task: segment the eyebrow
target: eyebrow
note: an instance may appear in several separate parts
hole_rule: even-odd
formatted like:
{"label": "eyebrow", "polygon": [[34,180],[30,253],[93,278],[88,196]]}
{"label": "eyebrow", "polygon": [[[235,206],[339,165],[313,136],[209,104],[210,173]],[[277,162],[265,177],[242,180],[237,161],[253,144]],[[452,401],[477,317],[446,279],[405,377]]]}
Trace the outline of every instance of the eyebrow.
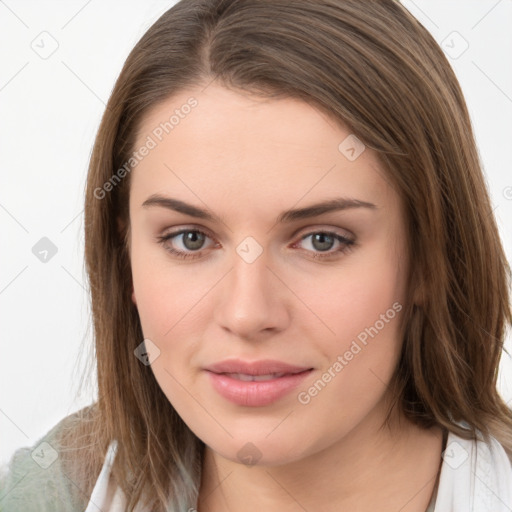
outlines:
{"label": "eyebrow", "polygon": [[[377,209],[375,204],[351,198],[341,198],[336,198],[321,202],[302,208],[286,210],[278,216],[277,223],[285,223],[313,217],[323,214],[331,212],[357,208]],[[142,205],[145,208],[158,206],[185,214],[190,216],[215,222],[222,222],[222,219],[208,211],[171,197],[167,197],[157,194],[153,194],[144,201]]]}

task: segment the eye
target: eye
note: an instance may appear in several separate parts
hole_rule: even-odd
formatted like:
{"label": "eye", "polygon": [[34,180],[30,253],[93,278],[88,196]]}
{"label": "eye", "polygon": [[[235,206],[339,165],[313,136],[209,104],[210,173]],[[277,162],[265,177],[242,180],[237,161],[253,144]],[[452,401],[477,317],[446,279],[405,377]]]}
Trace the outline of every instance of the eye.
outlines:
{"label": "eye", "polygon": [[[202,253],[205,249],[204,245],[206,240],[213,240],[204,232],[197,229],[182,229],[178,231],[165,234],[157,237],[158,242],[170,253],[179,258],[184,259],[193,259],[202,257]],[[356,242],[338,233],[327,231],[317,231],[306,234],[299,241],[292,245],[294,248],[306,240],[311,239],[306,244],[305,252],[308,252],[313,259],[332,259],[350,250]]]}
{"label": "eye", "polygon": [[305,245],[308,252],[312,252],[311,257],[315,259],[326,259],[335,257],[350,250],[355,243],[355,241],[337,233],[326,231],[317,231],[304,235],[298,243],[294,244],[294,247],[304,241],[310,239]]}
{"label": "eye", "polygon": [[[158,241],[164,246],[167,251],[179,258],[188,259],[201,257],[201,250],[205,248],[203,247],[205,240],[210,238],[207,234],[202,231],[195,229],[182,229],[182,230],[157,237]],[[174,245],[178,245],[178,248],[174,247],[168,243],[172,241]]]}

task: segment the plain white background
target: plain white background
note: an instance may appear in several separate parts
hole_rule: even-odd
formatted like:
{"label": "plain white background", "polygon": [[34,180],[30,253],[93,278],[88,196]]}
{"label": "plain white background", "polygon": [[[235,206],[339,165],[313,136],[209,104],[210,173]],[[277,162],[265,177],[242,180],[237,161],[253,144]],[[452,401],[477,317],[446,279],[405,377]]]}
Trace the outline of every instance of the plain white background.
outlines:
{"label": "plain white background", "polygon": [[[61,419],[91,402],[95,395],[94,372],[88,385],[80,389],[79,381],[86,359],[92,356],[92,328],[83,261],[83,193],[90,152],[104,107],[125,59],[136,42],[157,18],[173,5],[174,1],[40,1],[0,0],[0,120],[1,159],[0,206],[2,246],[0,265],[0,306],[2,313],[2,356],[0,360],[0,462],[5,463],[17,447],[32,445]],[[465,93],[508,259],[512,262],[512,31],[512,0],[403,0],[405,4],[433,35],[448,55]],[[512,406],[512,362],[504,353],[500,374],[500,390]],[[44,237],[50,239],[57,252],[44,263],[31,250]]]}

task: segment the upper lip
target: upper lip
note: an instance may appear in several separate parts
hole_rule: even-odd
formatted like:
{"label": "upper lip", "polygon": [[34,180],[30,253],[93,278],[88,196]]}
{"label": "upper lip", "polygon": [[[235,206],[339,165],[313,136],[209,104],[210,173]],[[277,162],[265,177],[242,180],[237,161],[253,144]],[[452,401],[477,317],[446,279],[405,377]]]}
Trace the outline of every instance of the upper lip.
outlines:
{"label": "upper lip", "polygon": [[248,362],[237,359],[231,359],[215,363],[204,368],[206,370],[215,373],[237,373],[256,376],[261,375],[265,375],[281,373],[287,374],[298,373],[311,369],[311,367],[293,365],[275,360],[263,360]]}

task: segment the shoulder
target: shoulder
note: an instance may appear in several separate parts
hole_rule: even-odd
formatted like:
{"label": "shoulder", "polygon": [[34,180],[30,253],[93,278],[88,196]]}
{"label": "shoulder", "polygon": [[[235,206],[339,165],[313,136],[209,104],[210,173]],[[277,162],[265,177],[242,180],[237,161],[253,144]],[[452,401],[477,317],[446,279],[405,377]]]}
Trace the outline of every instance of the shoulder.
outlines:
{"label": "shoulder", "polygon": [[461,510],[465,509],[503,511],[512,509],[512,462],[504,447],[497,439],[490,435],[485,437],[478,431],[476,438],[471,439],[461,437],[450,432],[444,452],[439,484],[438,501],[442,510],[450,509],[450,504],[456,501],[461,505]]}
{"label": "shoulder", "polygon": [[492,435],[485,436],[478,430],[476,439],[469,439],[461,437],[453,433],[449,433],[446,449],[444,453],[445,460],[448,458],[456,458],[452,463],[456,465],[463,463],[467,458],[470,463],[471,459],[481,467],[492,466],[498,469],[512,475],[512,453],[507,452],[502,444]]}
{"label": "shoulder", "polygon": [[69,471],[66,461],[68,452],[62,437],[91,413],[91,405],[64,418],[31,446],[18,449],[12,456],[7,465],[1,468],[0,481],[0,512],[22,511],[27,512],[68,512],[83,511],[87,505],[88,497],[74,477],[73,473]]}

